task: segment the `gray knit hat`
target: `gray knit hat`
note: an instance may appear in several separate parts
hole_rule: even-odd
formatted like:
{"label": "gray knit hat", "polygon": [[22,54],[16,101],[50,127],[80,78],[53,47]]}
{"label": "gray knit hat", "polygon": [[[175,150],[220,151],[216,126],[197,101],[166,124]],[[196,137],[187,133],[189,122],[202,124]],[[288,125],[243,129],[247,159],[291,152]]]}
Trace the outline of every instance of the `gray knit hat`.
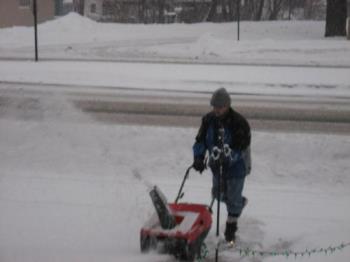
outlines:
{"label": "gray knit hat", "polygon": [[231,100],[230,96],[226,90],[225,88],[218,88],[213,94],[210,102],[211,106],[215,107],[219,107],[230,106],[231,104]]}

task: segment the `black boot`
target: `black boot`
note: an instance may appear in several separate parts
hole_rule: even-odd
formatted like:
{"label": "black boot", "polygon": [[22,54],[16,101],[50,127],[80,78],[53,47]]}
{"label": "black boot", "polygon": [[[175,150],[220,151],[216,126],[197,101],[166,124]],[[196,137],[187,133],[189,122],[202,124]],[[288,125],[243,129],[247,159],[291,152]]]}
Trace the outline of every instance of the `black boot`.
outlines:
{"label": "black boot", "polygon": [[237,230],[237,221],[232,221],[234,222],[229,221],[227,222],[226,223],[226,227],[224,235],[225,235],[225,239],[228,243],[229,242],[235,241],[235,234]]}

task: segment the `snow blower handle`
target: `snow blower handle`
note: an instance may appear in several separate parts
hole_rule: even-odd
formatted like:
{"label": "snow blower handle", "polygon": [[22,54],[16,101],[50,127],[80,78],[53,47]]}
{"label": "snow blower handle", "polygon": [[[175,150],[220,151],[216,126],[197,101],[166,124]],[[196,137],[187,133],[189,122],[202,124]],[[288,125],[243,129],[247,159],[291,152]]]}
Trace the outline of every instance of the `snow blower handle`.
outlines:
{"label": "snow blower handle", "polygon": [[194,167],[193,166],[192,164],[191,167],[190,165],[186,171],[184,178],[181,185],[177,196],[175,200],[175,203],[179,203],[178,202],[184,195],[184,193],[182,192],[185,182],[187,179],[189,175],[190,170]]}

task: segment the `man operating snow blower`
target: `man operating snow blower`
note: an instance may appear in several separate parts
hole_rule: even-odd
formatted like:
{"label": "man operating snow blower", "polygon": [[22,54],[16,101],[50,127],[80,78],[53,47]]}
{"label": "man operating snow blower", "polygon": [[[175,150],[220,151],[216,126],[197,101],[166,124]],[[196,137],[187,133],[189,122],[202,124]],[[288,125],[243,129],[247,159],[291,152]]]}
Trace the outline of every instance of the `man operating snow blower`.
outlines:
{"label": "man operating snow blower", "polygon": [[[250,155],[250,148],[251,136],[250,127],[246,119],[240,114],[232,109],[230,96],[225,88],[220,88],[213,93],[210,103],[213,108],[213,110],[204,116],[193,146],[194,161],[193,168],[199,172],[202,173],[206,167],[206,156],[207,150],[209,157],[209,166],[213,175],[212,181],[213,181],[212,193],[213,199],[220,200],[226,204],[226,208],[228,213],[224,235],[227,242],[235,241],[235,236],[237,229],[237,221],[241,214],[242,210],[247,203],[247,199],[242,194],[246,175],[250,173],[251,166]],[[218,211],[220,206],[218,202]]]}

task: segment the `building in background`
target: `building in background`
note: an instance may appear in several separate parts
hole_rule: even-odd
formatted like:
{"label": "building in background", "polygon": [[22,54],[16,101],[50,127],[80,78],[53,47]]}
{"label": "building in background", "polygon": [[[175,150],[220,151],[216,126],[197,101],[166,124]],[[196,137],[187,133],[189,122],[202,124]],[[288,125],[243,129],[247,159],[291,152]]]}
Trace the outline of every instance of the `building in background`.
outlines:
{"label": "building in background", "polygon": [[[33,26],[32,0],[0,0],[0,28],[4,27],[19,26]],[[43,22],[54,18],[55,14],[55,0],[37,0],[38,10],[38,22]]]}

